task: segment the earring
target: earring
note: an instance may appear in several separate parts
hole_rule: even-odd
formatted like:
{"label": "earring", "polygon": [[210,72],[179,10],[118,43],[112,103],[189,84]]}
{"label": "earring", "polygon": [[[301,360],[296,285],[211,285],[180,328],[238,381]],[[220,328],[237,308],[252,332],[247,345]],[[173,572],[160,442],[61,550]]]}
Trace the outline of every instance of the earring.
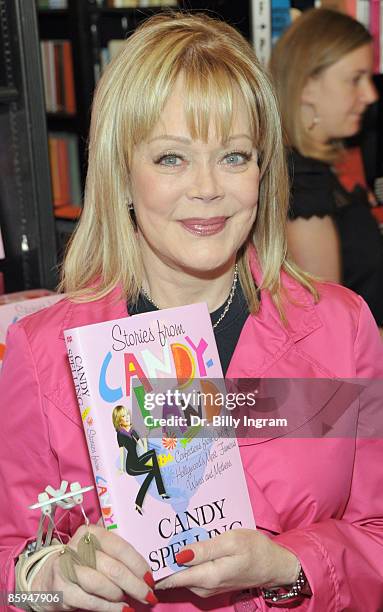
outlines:
{"label": "earring", "polygon": [[315,114],[310,125],[309,125],[307,129],[308,131],[312,131],[315,127],[320,121],[319,117]]}
{"label": "earring", "polygon": [[137,229],[137,223],[135,213],[134,205],[133,201],[128,200],[127,203],[129,213],[131,221],[133,225],[134,229]]}

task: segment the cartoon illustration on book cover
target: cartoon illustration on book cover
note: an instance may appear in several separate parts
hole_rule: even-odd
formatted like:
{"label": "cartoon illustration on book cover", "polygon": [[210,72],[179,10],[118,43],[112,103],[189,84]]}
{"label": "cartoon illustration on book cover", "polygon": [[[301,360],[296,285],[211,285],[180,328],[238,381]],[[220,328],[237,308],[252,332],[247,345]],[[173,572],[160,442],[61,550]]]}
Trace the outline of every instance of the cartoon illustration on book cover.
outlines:
{"label": "cartoon illustration on book cover", "polygon": [[[146,474],[146,477],[139,489],[135,502],[135,508],[141,515],[143,514],[142,507],[148,489],[154,477],[158,493],[162,499],[168,499],[164,486],[158,463],[156,451],[153,449],[147,450],[147,439],[141,439],[138,433],[133,429],[131,415],[131,411],[123,406],[119,405],[114,408],[112,415],[112,421],[117,433],[117,441],[120,448],[121,470],[125,469],[128,475],[134,476]],[[144,451],[143,454],[137,455],[137,448],[140,443]]]}

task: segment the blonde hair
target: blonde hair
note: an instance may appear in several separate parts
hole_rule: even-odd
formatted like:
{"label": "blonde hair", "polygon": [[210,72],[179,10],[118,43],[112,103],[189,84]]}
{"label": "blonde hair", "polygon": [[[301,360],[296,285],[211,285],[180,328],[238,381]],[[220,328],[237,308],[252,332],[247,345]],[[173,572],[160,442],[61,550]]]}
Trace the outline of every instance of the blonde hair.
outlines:
{"label": "blonde hair", "polygon": [[130,409],[125,407],[122,405],[117,405],[113,410],[112,415],[112,419],[113,425],[117,432],[121,425],[121,420],[125,415],[125,414],[129,417],[131,422],[131,413]]}
{"label": "blonde hair", "polygon": [[61,288],[76,300],[89,301],[102,297],[120,283],[128,300],[136,300],[142,284],[142,264],[134,224],[129,214],[127,203],[130,199],[129,188],[129,172],[134,146],[146,139],[156,124],[179,75],[183,76],[185,91],[185,112],[192,137],[206,140],[211,119],[223,141],[230,134],[234,101],[239,91],[246,107],[255,144],[259,155],[260,187],[257,219],[251,234],[238,255],[240,278],[251,312],[257,311],[259,303],[248,260],[248,246],[254,243],[263,275],[262,288],[270,290],[278,306],[280,302],[280,271],[282,267],[315,294],[307,277],[286,260],[285,225],[288,201],[288,181],[276,98],[267,76],[260,66],[251,47],[237,31],[225,23],[204,15],[175,13],[152,16],[129,37],[123,50],[108,67],[98,84],[93,103],[89,144],[89,161],[83,213],[66,255],[63,270]]}
{"label": "blonde hair", "polygon": [[296,19],[278,40],[271,55],[270,68],[279,101],[287,145],[296,149],[303,155],[331,162],[335,159],[340,148],[340,142],[335,141],[321,146],[314,141],[309,131],[303,127],[301,112],[301,100],[304,87],[310,78],[314,78],[349,53],[372,41],[371,36],[363,25],[348,15],[329,9],[319,8],[308,10]]}

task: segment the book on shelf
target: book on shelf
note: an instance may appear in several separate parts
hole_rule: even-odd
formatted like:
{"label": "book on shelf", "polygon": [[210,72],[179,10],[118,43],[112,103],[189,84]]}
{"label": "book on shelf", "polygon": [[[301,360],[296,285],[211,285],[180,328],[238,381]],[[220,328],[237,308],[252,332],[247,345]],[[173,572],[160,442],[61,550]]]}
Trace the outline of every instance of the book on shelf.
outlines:
{"label": "book on shelf", "polygon": [[59,132],[49,132],[48,137],[52,188],[53,196],[53,204],[55,208],[69,205],[76,206],[80,206],[82,202],[82,196],[78,150],[78,137],[75,133]]}
{"label": "book on shelf", "polygon": [[67,0],[37,0],[37,4],[38,8],[43,9],[66,9],[68,8],[68,4]]}
{"label": "book on shelf", "polygon": [[64,332],[69,360],[105,527],[116,532],[130,542],[147,559],[156,581],[180,569],[174,557],[182,547],[193,542],[208,539],[234,528],[255,528],[254,520],[237,441],[231,430],[209,426],[221,412],[224,382],[207,304],[193,304],[70,329]]}
{"label": "book on shelf", "polygon": [[9,326],[26,316],[49,306],[64,298],[64,294],[57,294],[45,289],[35,289],[6,294],[0,296],[0,370],[6,347],[6,335]]}
{"label": "book on shelf", "polygon": [[178,6],[178,0],[105,0],[103,4],[99,2],[99,6],[106,6],[116,8],[134,8],[157,7],[174,7]]}
{"label": "book on shelf", "polygon": [[291,4],[290,0],[271,0],[271,41],[272,47],[284,31],[291,23],[291,18],[290,14],[291,8]]}
{"label": "book on shelf", "polygon": [[369,28],[371,34],[373,38],[373,46],[374,60],[373,69],[375,73],[379,73],[381,70],[381,49],[383,42],[381,39],[381,32],[383,36],[383,32],[381,29],[381,13],[383,6],[383,0],[370,0]]}
{"label": "book on shelf", "polygon": [[40,42],[43,72],[45,100],[47,112],[55,113],[60,112],[71,115],[76,113],[76,107],[72,51],[72,46],[70,40],[44,40]]}
{"label": "book on shelf", "polygon": [[261,64],[265,66],[268,64],[271,52],[271,0],[251,0],[251,27],[253,44],[256,55]]}

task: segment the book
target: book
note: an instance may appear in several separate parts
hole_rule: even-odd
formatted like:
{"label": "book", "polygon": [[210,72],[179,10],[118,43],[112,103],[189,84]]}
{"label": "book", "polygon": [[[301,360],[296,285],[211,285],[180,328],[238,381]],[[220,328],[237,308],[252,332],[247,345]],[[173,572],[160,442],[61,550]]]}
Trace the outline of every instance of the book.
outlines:
{"label": "book", "polygon": [[236,437],[224,427],[210,427],[221,414],[224,382],[210,317],[206,304],[193,304],[80,327],[64,331],[69,360],[95,480],[102,515],[106,529],[113,530],[128,541],[147,559],[156,581],[180,569],[174,557],[182,547],[194,542],[208,539],[233,528],[255,528],[254,519]]}
{"label": "book", "polygon": [[64,294],[56,294],[44,289],[30,290],[1,295],[0,298],[0,370],[6,348],[6,336],[9,325],[28,315],[43,309],[55,303],[63,298]]}
{"label": "book", "polygon": [[82,205],[82,197],[80,173],[78,149],[78,138],[76,134],[67,132],[49,132],[48,138],[53,204],[56,209],[70,206],[77,207]]}
{"label": "book", "polygon": [[76,113],[76,106],[74,76],[72,52],[72,43],[68,40],[44,40],[40,42],[46,107],[47,112],[54,113],[58,112],[72,115]]}
{"label": "book", "polygon": [[251,0],[251,24],[253,45],[257,57],[262,65],[267,66],[270,58],[271,50],[271,0]]}
{"label": "book", "polygon": [[275,44],[286,28],[290,25],[291,21],[290,13],[291,7],[290,0],[271,0],[271,42],[272,46]]}

